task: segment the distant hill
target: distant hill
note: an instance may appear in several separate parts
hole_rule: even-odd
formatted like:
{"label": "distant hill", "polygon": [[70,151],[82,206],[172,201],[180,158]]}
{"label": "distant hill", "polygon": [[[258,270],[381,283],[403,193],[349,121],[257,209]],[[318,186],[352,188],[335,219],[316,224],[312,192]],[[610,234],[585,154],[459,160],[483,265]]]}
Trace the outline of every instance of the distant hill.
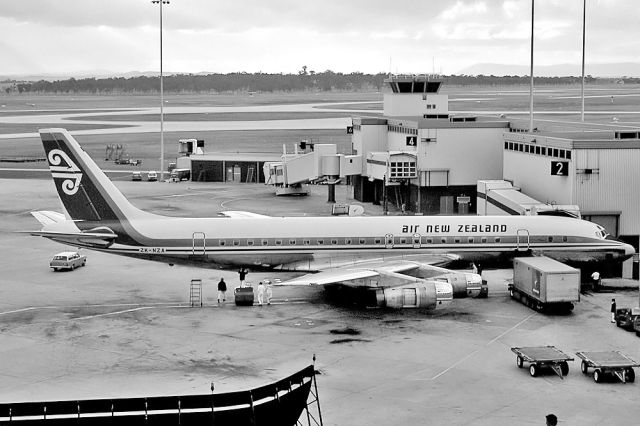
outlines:
{"label": "distant hill", "polygon": [[[457,74],[469,75],[520,76],[529,76],[530,64],[517,65],[513,64],[478,63],[460,70]],[[628,62],[623,63],[591,64],[585,63],[585,75],[590,75],[596,77],[640,77],[640,63]],[[558,76],[581,76],[581,64],[536,65],[534,60],[534,76],[543,76],[547,77]]]}

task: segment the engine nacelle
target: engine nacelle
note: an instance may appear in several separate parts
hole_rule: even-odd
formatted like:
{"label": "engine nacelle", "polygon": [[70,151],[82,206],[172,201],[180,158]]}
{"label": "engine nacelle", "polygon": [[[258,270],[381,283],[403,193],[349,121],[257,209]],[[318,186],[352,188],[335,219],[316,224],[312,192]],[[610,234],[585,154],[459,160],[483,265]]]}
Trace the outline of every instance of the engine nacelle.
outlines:
{"label": "engine nacelle", "polygon": [[476,297],[480,295],[482,287],[482,280],[481,276],[477,274],[460,272],[460,273],[453,272],[442,275],[439,279],[444,279],[453,287],[453,297],[457,298],[472,297]]}
{"label": "engine nacelle", "polygon": [[394,287],[380,288],[376,289],[376,296],[377,306],[399,309],[406,308],[439,309],[448,305],[453,300],[453,288],[448,282],[440,281],[431,281],[423,280],[415,283]]}

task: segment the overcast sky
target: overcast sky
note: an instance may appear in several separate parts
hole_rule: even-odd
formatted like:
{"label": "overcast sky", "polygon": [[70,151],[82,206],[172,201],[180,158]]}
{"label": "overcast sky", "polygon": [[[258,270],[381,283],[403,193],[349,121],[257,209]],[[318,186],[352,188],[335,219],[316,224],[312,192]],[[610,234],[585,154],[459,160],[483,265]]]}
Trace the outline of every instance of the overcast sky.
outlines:
{"label": "overcast sky", "polygon": [[[164,7],[164,70],[174,72],[256,72],[295,73],[304,65],[314,71],[421,73],[434,71],[451,74],[477,63],[529,64],[531,0],[440,1],[434,0],[172,0]],[[21,74],[150,71],[159,70],[159,6],[148,0],[0,0],[0,75]],[[587,63],[638,62],[640,57],[640,3],[636,0],[587,0]],[[536,0],[535,64],[575,63],[579,76],[582,38],[582,0]]]}

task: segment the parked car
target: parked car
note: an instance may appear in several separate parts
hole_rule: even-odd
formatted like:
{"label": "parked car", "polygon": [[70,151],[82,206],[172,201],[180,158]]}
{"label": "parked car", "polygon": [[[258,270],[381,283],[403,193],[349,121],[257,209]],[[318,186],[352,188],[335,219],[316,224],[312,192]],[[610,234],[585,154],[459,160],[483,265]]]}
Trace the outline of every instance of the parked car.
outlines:
{"label": "parked car", "polygon": [[141,181],[142,179],[142,177],[141,172],[135,171],[132,174],[132,181]]}
{"label": "parked car", "polygon": [[55,271],[62,269],[66,269],[73,270],[78,267],[86,265],[86,256],[81,254],[77,252],[62,252],[55,255],[50,262],[50,267]]}
{"label": "parked car", "polygon": [[621,308],[616,310],[615,321],[617,326],[622,328],[628,331],[634,331],[634,324],[637,318],[640,317],[640,308],[632,308],[634,309],[626,308]]}
{"label": "parked car", "polygon": [[157,178],[158,176],[156,171],[149,171],[148,173],[147,180],[150,181],[157,181]]}

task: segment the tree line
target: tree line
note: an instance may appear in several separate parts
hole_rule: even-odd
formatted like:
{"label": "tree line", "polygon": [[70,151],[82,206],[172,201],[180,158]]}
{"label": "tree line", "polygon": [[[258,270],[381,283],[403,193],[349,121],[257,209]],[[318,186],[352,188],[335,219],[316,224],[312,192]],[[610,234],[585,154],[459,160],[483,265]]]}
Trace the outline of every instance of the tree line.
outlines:
{"label": "tree line", "polygon": [[[164,91],[168,93],[281,92],[312,91],[381,91],[384,87],[384,80],[389,77],[387,73],[367,74],[356,72],[347,74],[329,71],[317,73],[304,67],[297,74],[248,73],[244,72],[221,74],[174,74],[163,77]],[[24,93],[94,93],[98,94],[139,93],[159,93],[159,76],[137,76],[135,77],[87,78],[50,81],[44,80],[33,82],[5,81],[1,83],[7,93],[15,92]],[[441,81],[447,86],[482,86],[529,85],[529,76],[459,75],[441,75],[433,78]],[[574,85],[580,83],[580,77],[566,76],[568,77],[534,77],[535,85]],[[605,79],[586,76],[586,83],[591,84],[600,82],[605,83],[615,82],[640,83],[640,78]]]}

